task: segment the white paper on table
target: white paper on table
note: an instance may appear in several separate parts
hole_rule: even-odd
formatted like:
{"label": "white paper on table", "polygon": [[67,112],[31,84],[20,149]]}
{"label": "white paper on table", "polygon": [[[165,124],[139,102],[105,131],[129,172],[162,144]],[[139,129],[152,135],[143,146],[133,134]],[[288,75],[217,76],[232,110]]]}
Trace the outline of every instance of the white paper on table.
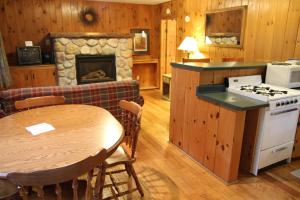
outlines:
{"label": "white paper on table", "polygon": [[26,127],[26,130],[30,132],[31,134],[35,136],[36,135],[38,135],[42,133],[48,132],[56,129],[50,124],[46,123],[39,123],[41,124],[37,124],[32,126]]}

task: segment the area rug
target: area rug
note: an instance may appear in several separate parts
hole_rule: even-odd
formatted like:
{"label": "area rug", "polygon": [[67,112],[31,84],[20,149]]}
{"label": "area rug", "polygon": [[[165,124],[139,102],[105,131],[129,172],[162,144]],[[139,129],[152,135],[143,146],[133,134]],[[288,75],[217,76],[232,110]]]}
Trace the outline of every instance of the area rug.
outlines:
{"label": "area rug", "polygon": [[[171,179],[160,172],[152,168],[146,167],[141,169],[141,170],[137,172],[139,180],[143,188],[144,192],[144,198],[141,197],[138,191],[136,191],[128,195],[123,196],[118,198],[121,200],[137,200],[141,199],[150,200],[175,200],[179,199],[178,189],[176,185]],[[123,185],[119,187],[120,191],[126,191],[124,190],[135,188],[136,186],[132,177],[128,177],[126,171],[121,173],[112,175],[114,179],[120,182],[128,181],[128,184]],[[112,192],[111,188],[105,188],[103,193],[103,197],[111,196]],[[110,179],[106,176],[106,184],[110,184]]]}

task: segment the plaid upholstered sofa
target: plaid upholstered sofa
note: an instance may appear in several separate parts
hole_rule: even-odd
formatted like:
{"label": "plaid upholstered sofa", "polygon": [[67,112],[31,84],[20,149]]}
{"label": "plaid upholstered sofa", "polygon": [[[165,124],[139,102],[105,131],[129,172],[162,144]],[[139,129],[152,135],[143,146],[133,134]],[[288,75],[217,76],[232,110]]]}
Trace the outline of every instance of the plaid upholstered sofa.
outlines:
{"label": "plaid upholstered sofa", "polygon": [[138,82],[133,80],[127,81],[121,81],[98,83],[82,85],[72,86],[63,86],[41,87],[28,88],[12,89],[0,91],[0,118],[13,113],[17,112],[14,106],[14,102],[18,100],[22,100],[27,98],[41,96],[47,96],[51,95],[58,96],[64,96],[66,100],[66,104],[84,104],[98,106],[106,109],[112,113],[117,119],[121,119],[120,118],[121,111],[118,105],[119,100],[125,100],[134,101],[139,104],[143,106],[144,101],[143,97],[139,94],[139,86]]}

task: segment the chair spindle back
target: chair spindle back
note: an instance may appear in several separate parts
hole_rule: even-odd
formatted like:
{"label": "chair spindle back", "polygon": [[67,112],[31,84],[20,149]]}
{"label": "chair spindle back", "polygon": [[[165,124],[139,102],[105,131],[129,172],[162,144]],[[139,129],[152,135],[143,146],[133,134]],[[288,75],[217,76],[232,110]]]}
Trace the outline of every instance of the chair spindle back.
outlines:
{"label": "chair spindle back", "polygon": [[131,102],[125,100],[121,100],[119,103],[120,108],[121,106],[122,112],[122,124],[124,128],[125,133],[125,137],[124,141],[125,143],[129,148],[131,150],[130,155],[131,158],[134,158],[139,134],[141,122],[142,108],[141,106],[136,103],[131,101]]}
{"label": "chair spindle back", "polygon": [[[102,194],[93,194],[92,184],[91,183],[93,175],[93,169],[102,164],[105,160],[107,151],[104,149],[98,153],[94,156],[91,156],[81,161],[68,166],[54,169],[33,172],[25,173],[9,173],[6,178],[13,183],[21,187],[20,191],[20,195],[24,200],[28,199],[28,188],[33,187],[36,192],[38,197],[45,200],[45,193],[43,187],[47,185],[56,185],[55,192],[58,199],[62,199],[62,189],[60,183],[72,180],[73,195],[73,199],[76,200],[78,199],[78,177],[87,173],[87,184],[85,194],[85,200],[91,200],[94,196],[101,200]],[[96,183],[100,188],[103,184]],[[97,176],[101,176],[101,169],[100,171]],[[97,178],[98,181],[102,179]],[[99,189],[94,191],[100,191]]]}

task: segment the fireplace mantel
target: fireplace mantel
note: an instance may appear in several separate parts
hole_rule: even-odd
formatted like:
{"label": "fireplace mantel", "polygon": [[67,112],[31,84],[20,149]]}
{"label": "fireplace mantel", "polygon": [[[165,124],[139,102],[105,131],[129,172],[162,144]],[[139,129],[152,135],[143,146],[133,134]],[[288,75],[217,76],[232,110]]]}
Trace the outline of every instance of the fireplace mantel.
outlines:
{"label": "fireplace mantel", "polygon": [[132,37],[131,34],[127,33],[108,33],[90,32],[51,32],[50,34],[50,38],[130,38]]}

